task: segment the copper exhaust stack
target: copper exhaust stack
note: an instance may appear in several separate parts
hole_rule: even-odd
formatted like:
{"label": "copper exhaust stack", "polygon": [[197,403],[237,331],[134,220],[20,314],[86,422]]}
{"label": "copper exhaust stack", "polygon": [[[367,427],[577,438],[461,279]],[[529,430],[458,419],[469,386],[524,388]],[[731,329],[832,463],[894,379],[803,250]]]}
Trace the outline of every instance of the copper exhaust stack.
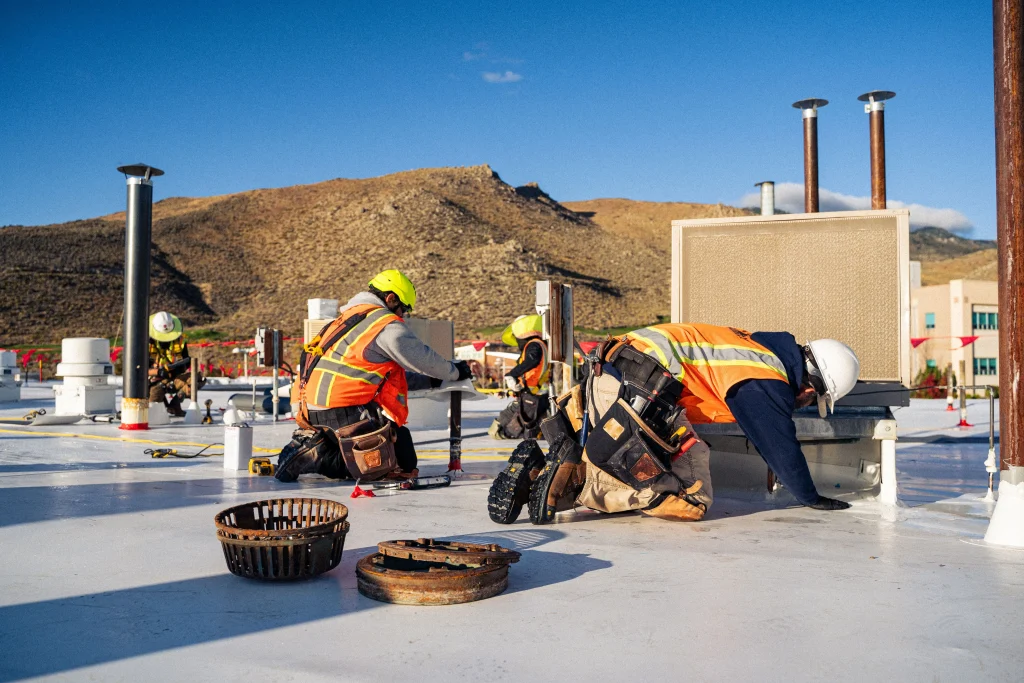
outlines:
{"label": "copper exhaust stack", "polygon": [[878,90],[865,93],[857,98],[864,103],[865,112],[869,114],[872,200],[872,210],[885,210],[887,203],[886,190],[884,114],[884,102],[895,97],[895,92]]}
{"label": "copper exhaust stack", "polygon": [[827,100],[816,98],[811,98],[793,102],[793,107],[802,110],[804,139],[805,213],[816,213],[819,209],[818,165],[817,122],[817,109],[828,104]]}

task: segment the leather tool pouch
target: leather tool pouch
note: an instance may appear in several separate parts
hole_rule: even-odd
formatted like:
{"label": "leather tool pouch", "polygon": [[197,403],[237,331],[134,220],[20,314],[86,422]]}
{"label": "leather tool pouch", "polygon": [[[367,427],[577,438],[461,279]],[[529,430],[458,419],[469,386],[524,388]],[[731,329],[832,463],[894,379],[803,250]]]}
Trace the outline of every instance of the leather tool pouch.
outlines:
{"label": "leather tool pouch", "polygon": [[638,490],[655,488],[663,476],[672,477],[669,470],[662,461],[657,449],[649,443],[642,431],[638,430],[611,456],[603,468],[617,479]]}
{"label": "leather tool pouch", "polygon": [[372,481],[383,477],[398,467],[395,446],[396,435],[391,422],[386,422],[382,427],[374,420],[366,419],[335,430],[341,450],[341,455],[347,469],[352,477],[365,481]]}
{"label": "leather tool pouch", "polygon": [[676,492],[679,487],[679,480],[670,471],[671,446],[660,439],[649,426],[639,421],[637,414],[620,398],[606,413],[598,423],[587,442],[586,453],[592,464],[624,483],[637,490],[652,489],[659,491]]}

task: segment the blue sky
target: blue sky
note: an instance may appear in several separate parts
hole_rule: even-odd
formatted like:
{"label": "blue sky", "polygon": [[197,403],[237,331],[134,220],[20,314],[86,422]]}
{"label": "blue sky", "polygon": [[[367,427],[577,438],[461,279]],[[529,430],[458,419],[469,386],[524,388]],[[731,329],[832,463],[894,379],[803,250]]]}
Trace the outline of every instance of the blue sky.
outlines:
{"label": "blue sky", "polygon": [[991,5],[987,2],[893,2],[439,3],[22,2],[0,1],[0,224],[41,224],[94,216],[123,209],[124,191],[115,166],[143,160],[168,172],[156,182],[155,198],[219,194],[347,177],[366,177],[419,167],[489,164],[513,185],[536,181],[559,201],[618,196],[644,200],[740,203],[758,180],[802,183],[801,119],[790,103],[809,96],[831,100],[819,115],[820,179],[822,190],[856,199],[870,194],[867,117],[856,95],[876,88],[898,92],[886,110],[889,199],[960,213],[953,226],[972,226],[975,237],[995,236]]}

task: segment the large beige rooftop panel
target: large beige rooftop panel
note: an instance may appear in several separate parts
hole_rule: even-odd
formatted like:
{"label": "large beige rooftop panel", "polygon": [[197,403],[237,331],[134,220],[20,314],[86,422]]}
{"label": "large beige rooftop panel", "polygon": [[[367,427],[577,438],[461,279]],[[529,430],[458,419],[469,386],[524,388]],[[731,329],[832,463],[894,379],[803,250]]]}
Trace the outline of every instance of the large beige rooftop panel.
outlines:
{"label": "large beige rooftop panel", "polygon": [[672,320],[733,326],[753,331],[791,331],[800,342],[823,337],[836,338],[852,346],[862,362],[862,380],[900,381],[909,386],[909,212],[905,210],[883,210],[672,221]]}

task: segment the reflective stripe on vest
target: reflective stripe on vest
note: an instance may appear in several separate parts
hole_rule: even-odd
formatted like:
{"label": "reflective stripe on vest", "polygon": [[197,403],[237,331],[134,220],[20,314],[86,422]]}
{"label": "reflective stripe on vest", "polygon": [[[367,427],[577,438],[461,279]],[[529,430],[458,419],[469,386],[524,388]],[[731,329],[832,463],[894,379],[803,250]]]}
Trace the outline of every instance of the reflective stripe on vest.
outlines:
{"label": "reflective stripe on vest", "polygon": [[157,365],[166,367],[183,356],[185,345],[184,335],[180,335],[177,339],[171,341],[166,348],[154,340],[150,340],[149,351],[151,362]]}
{"label": "reflective stripe on vest", "polygon": [[303,398],[309,407],[318,410],[342,407],[356,407],[375,401],[399,426],[405,423],[408,414],[405,372],[394,360],[380,363],[368,361],[364,355],[367,348],[386,326],[401,319],[387,309],[372,305],[361,305],[345,310],[337,322],[341,323],[355,315],[366,314],[364,318],[328,349],[317,360],[302,391]]}
{"label": "reflective stripe on vest", "polygon": [[549,380],[550,370],[548,361],[547,344],[541,339],[533,338],[524,345],[517,363],[522,363],[526,355],[526,351],[530,344],[536,343],[540,345],[542,356],[541,363],[525,373],[522,377],[524,385],[534,391],[539,392],[546,387]]}
{"label": "reflective stripe on vest", "polygon": [[686,408],[689,420],[694,423],[727,422],[735,421],[725,402],[725,398],[730,388],[738,382],[750,379],[763,379],[789,381],[784,364],[774,353],[751,339],[748,332],[732,328],[707,325],[663,324],[637,330],[623,336],[636,348],[653,357],[684,384],[684,393],[681,402]]}

